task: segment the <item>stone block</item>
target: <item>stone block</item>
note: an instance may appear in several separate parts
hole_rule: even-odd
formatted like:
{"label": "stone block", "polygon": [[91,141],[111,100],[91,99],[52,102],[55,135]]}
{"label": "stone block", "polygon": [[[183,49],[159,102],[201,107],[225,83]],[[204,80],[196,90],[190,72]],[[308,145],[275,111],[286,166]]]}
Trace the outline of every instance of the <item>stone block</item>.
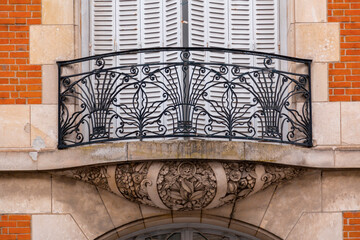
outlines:
{"label": "stone block", "polygon": [[325,22],[327,21],[327,0],[295,0],[295,18],[296,22],[300,23]]}
{"label": "stone block", "polygon": [[278,186],[266,212],[261,223],[260,227],[282,238],[285,238],[299,219],[303,212],[312,211],[321,211],[321,197],[319,193],[321,192],[321,186],[320,171],[315,171],[305,175],[284,183]]}
{"label": "stone block", "polygon": [[334,167],[334,155],[332,150],[326,149],[321,150],[317,149],[312,149],[287,145],[280,145],[264,143],[256,143],[247,142],[245,145],[245,156],[247,160],[252,161],[259,161],[276,163],[281,164],[295,165],[299,166],[320,167]]}
{"label": "stone block", "polygon": [[42,24],[72,24],[74,23],[74,19],[73,12],[74,14],[73,0],[43,0],[41,1],[42,5]]}
{"label": "stone block", "polygon": [[342,102],[341,105],[341,130],[342,144],[360,144],[360,102]]}
{"label": "stone block", "polygon": [[320,240],[338,240],[343,239],[342,226],[342,213],[304,213],[289,235],[286,239],[289,240],[301,240],[305,239]]}
{"label": "stone block", "polygon": [[296,35],[296,57],[311,59],[315,62],[325,62],[340,61],[340,27],[338,23],[300,23],[296,25],[295,33]]}
{"label": "stone block", "polygon": [[54,240],[62,240],[66,239],[73,240],[85,240],[87,239],[84,235],[81,230],[73,219],[70,215],[32,215],[32,240],[45,240],[49,239]]}
{"label": "stone block", "polygon": [[0,105],[0,137],[0,148],[13,148],[30,147],[30,105]]}
{"label": "stone block", "polygon": [[317,145],[340,145],[340,140],[341,136],[340,131],[340,102],[324,102],[322,103],[313,103],[313,138],[316,142]]}
{"label": "stone block", "polygon": [[33,149],[39,150],[42,148],[56,148],[58,139],[57,140],[58,133],[57,135],[58,127],[57,129],[58,114],[57,105],[31,105],[31,141]]}
{"label": "stone block", "polygon": [[1,173],[0,176],[0,213],[51,213],[51,180],[50,175],[46,174],[15,173],[11,174]]}
{"label": "stone block", "polygon": [[328,64],[326,63],[313,63],[312,66],[311,82],[312,86],[312,102],[328,101],[329,88],[328,87]]}
{"label": "stone block", "polygon": [[45,170],[52,169],[69,168],[73,167],[90,165],[99,164],[108,164],[122,161],[126,161],[127,153],[127,143],[121,142],[116,143],[106,144],[97,144],[67,149],[68,150],[60,150],[52,151],[40,152],[38,158],[38,169]]}
{"label": "stone block", "polygon": [[126,224],[137,220],[142,219],[142,217],[139,204],[134,203],[129,201],[124,198],[118,196],[106,190],[100,189],[99,188],[99,193],[110,216],[114,225],[117,226],[121,226]]}
{"label": "stone block", "polygon": [[45,104],[57,104],[58,102],[58,76],[57,65],[43,65],[42,68],[42,103]]}
{"label": "stone block", "polygon": [[31,25],[30,28],[30,64],[53,64],[57,61],[62,60],[70,60],[74,58],[74,26],[70,25]]}
{"label": "stone block", "polygon": [[233,214],[233,218],[237,220],[243,221],[251,224],[255,226],[259,226],[264,215],[266,211],[272,196],[275,190],[276,186],[271,186],[266,189],[244,199],[238,200],[236,203]]}
{"label": "stone block", "polygon": [[52,186],[52,201],[53,213],[64,213],[71,214],[72,216],[88,239],[93,239],[110,230],[115,227],[111,221],[111,219],[97,190],[95,187],[89,184],[64,177],[53,177]]}
{"label": "stone block", "polygon": [[2,151],[4,152],[0,152],[0,171],[4,171],[15,170],[17,171],[22,170],[37,170],[37,162],[32,160],[30,156],[29,157],[29,152],[24,152],[16,151],[18,152],[13,151],[9,152],[10,151]]}
{"label": "stone block", "polygon": [[360,171],[323,171],[322,189],[322,193],[323,211],[347,211],[358,210],[360,205],[360,188],[359,184],[360,178]]}
{"label": "stone block", "polygon": [[357,150],[347,150],[335,151],[335,167],[342,168],[360,168],[360,152],[357,148]]}

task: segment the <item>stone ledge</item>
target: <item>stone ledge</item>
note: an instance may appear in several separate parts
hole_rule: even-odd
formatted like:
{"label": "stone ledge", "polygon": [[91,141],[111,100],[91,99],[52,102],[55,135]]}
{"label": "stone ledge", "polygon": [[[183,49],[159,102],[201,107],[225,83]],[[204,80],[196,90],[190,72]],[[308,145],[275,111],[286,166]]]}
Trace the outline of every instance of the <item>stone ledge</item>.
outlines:
{"label": "stone ledge", "polygon": [[336,146],[320,146],[309,148],[287,145],[268,143],[225,141],[177,140],[163,141],[125,142],[110,143],[76,147],[63,150],[59,150],[47,148],[36,151],[32,148],[0,148],[0,171],[53,170],[92,165],[119,163],[127,161],[182,160],[197,159],[204,160],[266,162],[287,165],[315,168],[360,168],[360,157],[350,157],[353,156],[360,156],[360,145]]}

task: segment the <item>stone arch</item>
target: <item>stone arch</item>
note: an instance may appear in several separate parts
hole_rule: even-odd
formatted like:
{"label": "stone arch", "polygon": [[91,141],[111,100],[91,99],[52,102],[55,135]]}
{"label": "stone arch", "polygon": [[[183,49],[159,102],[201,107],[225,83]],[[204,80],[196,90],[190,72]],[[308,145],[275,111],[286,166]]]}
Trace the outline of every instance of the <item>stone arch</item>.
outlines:
{"label": "stone arch", "polygon": [[[281,238],[263,229],[259,229],[256,227],[248,223],[240,221],[236,221],[233,225],[227,227],[223,226],[223,222],[219,219],[211,218],[208,217],[205,221],[210,223],[201,223],[195,218],[189,218],[181,220],[168,219],[169,223],[165,223],[166,219],[163,218],[163,216],[159,216],[150,218],[136,221],[128,223],[113,229],[95,238],[95,240],[108,240],[127,239],[127,237],[134,237],[146,233],[151,233],[160,229],[163,230],[178,230],[192,228],[201,229],[199,230],[211,229],[216,231],[220,234],[221,233],[226,233],[235,235],[239,237],[242,237],[247,240],[281,240]],[[151,227],[146,228],[144,222],[146,221]]]}

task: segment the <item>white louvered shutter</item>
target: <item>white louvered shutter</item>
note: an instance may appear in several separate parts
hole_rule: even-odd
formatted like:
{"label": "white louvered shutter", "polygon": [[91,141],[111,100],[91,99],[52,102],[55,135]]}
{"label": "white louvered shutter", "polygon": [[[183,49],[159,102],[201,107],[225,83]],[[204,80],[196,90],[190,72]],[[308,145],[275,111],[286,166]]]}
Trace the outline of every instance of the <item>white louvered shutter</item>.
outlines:
{"label": "white louvered shutter", "polygon": [[[253,12],[254,28],[254,32],[255,50],[261,52],[278,54],[279,50],[279,21],[278,0],[256,0],[253,4],[254,11]],[[271,104],[272,100],[270,99],[275,99],[275,89],[276,85],[274,81],[278,80],[271,81],[270,79],[260,75],[260,81],[258,81],[258,86],[269,89],[266,91],[262,90],[261,92],[267,92],[267,94],[259,94],[261,98],[265,104]],[[255,57],[254,64],[255,66],[264,67],[264,57]],[[261,138],[262,132],[259,118],[257,123],[256,123],[258,135]],[[278,60],[274,60],[272,64],[268,67],[274,67],[278,68],[280,64]],[[272,119],[267,119],[269,125],[276,125],[276,123],[270,123]],[[264,123],[264,118],[262,115],[262,122]]]}
{"label": "white louvered shutter", "polygon": [[[91,0],[90,8],[91,12],[90,39],[91,43],[90,49],[91,55],[96,55],[115,51],[115,1],[103,0]],[[114,58],[107,58],[106,61],[106,66],[114,66],[115,62]]]}
{"label": "white louvered shutter", "polygon": [[[91,0],[91,55],[140,48],[149,48],[182,46],[182,38],[181,17],[182,5],[180,0]],[[271,53],[278,53],[279,31],[278,0],[188,0],[188,41],[190,47],[218,47],[260,51]],[[193,52],[190,60],[201,62],[219,63],[223,62],[246,66],[263,66],[263,58],[258,58],[246,55],[222,53],[208,53]],[[125,55],[107,62],[107,66],[139,64],[145,63],[173,62],[179,60],[179,54],[163,52],[161,53],[149,53]],[[239,103],[245,103],[251,101],[249,92],[239,88],[235,89]],[[157,101],[162,92],[157,88],[149,86],[147,89],[148,99],[151,102]],[[219,89],[213,88],[209,96],[220,101],[223,91],[219,84]],[[124,92],[120,98],[121,102],[132,103],[133,92]],[[208,119],[202,117],[199,124],[202,129],[206,124]],[[199,104],[209,109],[209,104],[200,100]],[[212,78],[212,74],[202,83],[203,87]],[[194,72],[193,78],[202,77],[200,72]],[[140,72],[138,78],[140,79],[145,76]],[[228,78],[234,78],[229,72]],[[213,130],[220,130],[218,126]],[[176,82],[180,79],[174,77]],[[165,108],[169,102],[162,107]]]}
{"label": "white louvered shutter", "polygon": [[[253,5],[254,11],[253,10],[254,30],[254,34],[255,48],[254,50],[268,53],[272,53],[276,54],[279,53],[279,21],[278,0],[257,0],[253,1]],[[261,65],[263,62],[258,57],[255,63]]]}
{"label": "white louvered shutter", "polygon": [[[254,30],[253,7],[252,1],[246,0],[230,0],[230,4],[229,13],[230,17],[229,22],[229,34],[230,42],[229,47],[234,49],[247,50],[254,50]],[[250,55],[239,54],[231,53],[230,56],[230,62],[239,66],[241,66],[241,73],[253,70],[245,67],[254,65],[254,57]],[[248,90],[237,85],[234,90],[236,94],[237,98],[238,107],[242,107],[247,104],[252,103],[252,99],[251,95]],[[238,113],[245,115],[241,116],[245,118],[252,116],[255,110],[247,111],[246,108]],[[246,134],[248,131],[247,125],[238,126],[236,130],[242,132]],[[236,78],[235,83],[240,83],[239,79],[231,74],[230,73],[232,79]],[[257,125],[257,123],[253,121],[253,125]]]}

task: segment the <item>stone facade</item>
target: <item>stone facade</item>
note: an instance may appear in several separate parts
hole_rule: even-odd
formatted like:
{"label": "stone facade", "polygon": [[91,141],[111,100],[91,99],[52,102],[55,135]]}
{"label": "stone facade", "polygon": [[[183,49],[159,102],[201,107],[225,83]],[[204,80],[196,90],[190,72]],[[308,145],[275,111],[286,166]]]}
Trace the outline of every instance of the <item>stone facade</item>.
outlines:
{"label": "stone facade", "polygon": [[[81,43],[80,0],[0,0],[0,103],[9,104],[0,106],[0,240],[3,234],[10,234],[10,220],[20,216],[27,217],[18,227],[27,229],[19,239],[50,239],[114,239],[141,230],[172,223],[186,223],[209,224],[223,227],[245,233],[263,240],[272,239],[312,239],[325,240],[355,239],[358,235],[358,213],[360,209],[360,195],[358,182],[360,178],[360,108],[356,82],[347,78],[356,75],[356,60],[344,63],[344,55],[356,53],[358,46],[354,45],[349,50],[346,44],[347,26],[356,29],[356,20],[343,23],[337,14],[355,11],[357,1],[307,0],[287,0],[287,55],[312,59],[312,90],[313,138],[314,146],[310,148],[268,143],[236,141],[231,142],[196,140],[131,141],[84,146],[63,150],[57,148],[57,61],[80,57]],[[265,165],[278,169],[300,169],[301,174],[275,174],[276,181],[269,181]],[[10,44],[19,35],[24,35],[23,58],[12,57],[20,48],[20,43]],[[169,184],[169,179],[177,178],[179,184]],[[143,179],[152,179],[152,185],[148,183]],[[251,184],[257,179],[262,179],[256,184]],[[31,17],[24,17],[29,11]]]}

